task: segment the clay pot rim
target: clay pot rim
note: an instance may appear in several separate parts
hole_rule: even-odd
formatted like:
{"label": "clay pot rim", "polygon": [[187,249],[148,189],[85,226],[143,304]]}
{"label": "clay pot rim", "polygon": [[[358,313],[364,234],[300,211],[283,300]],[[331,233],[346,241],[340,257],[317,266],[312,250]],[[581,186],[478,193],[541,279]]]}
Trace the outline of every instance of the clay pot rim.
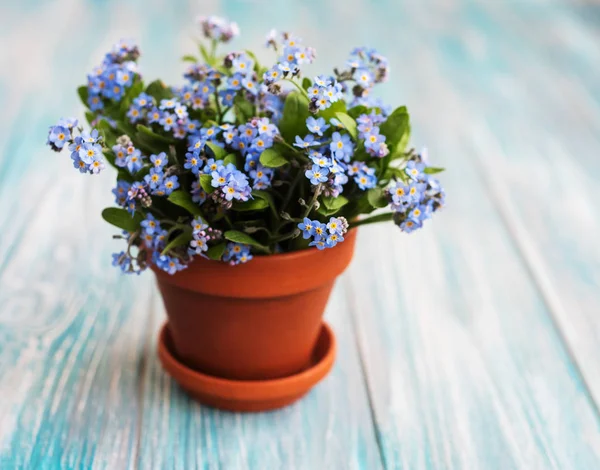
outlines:
{"label": "clay pot rim", "polygon": [[208,375],[190,368],[176,358],[172,353],[169,346],[172,341],[170,334],[168,321],[161,328],[158,340],[158,355],[166,371],[185,389],[193,393],[199,392],[213,396],[218,399],[240,402],[262,402],[296,396],[300,396],[307,392],[329,372],[334,362],[337,350],[337,345],[334,333],[328,324],[323,322],[315,351],[319,351],[319,346],[325,349],[320,355],[319,359],[309,368],[297,374],[282,378],[263,380],[232,380]]}
{"label": "clay pot rim", "polygon": [[[322,253],[326,250],[320,250],[315,247],[309,247],[303,249],[289,252],[269,254],[258,254],[254,253],[252,258],[251,263],[255,265],[258,263],[265,263],[269,262],[278,263],[290,261],[296,261],[304,258],[313,256],[318,253]],[[202,263],[206,262],[217,265],[223,265],[235,268],[238,266],[231,266],[224,262],[201,257]],[[345,235],[345,244],[346,238],[355,236],[358,227],[353,227]],[[152,263],[148,264],[152,270],[158,273],[163,273],[163,271],[158,268]],[[195,256],[192,263],[196,260]]]}
{"label": "clay pot rim", "polygon": [[188,268],[171,275],[151,264],[151,269],[155,274],[159,283],[165,283],[187,290],[219,297],[244,298],[268,298],[283,297],[313,290],[333,280],[345,270],[352,258],[358,230],[352,229],[345,235],[345,241],[332,248],[321,250],[314,248],[272,255],[256,256],[247,263],[232,266],[227,263],[197,257],[189,264]]}

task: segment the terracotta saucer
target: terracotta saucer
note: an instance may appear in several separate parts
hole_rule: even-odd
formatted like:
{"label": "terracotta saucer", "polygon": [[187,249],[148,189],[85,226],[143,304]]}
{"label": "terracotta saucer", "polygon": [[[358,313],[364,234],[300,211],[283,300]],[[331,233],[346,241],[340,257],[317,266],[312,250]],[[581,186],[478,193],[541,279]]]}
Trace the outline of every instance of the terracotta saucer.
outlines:
{"label": "terracotta saucer", "polygon": [[248,411],[252,412],[272,410],[291,404],[303,396],[331,370],[336,354],[336,342],[332,329],[324,322],[313,355],[312,365],[307,369],[297,374],[279,379],[239,381],[210,376],[189,368],[178,360],[172,353],[172,341],[169,329],[168,323],[164,323],[160,333],[158,345],[158,355],[164,368],[182,388],[186,390],[194,399],[204,404],[217,408],[233,411]]}

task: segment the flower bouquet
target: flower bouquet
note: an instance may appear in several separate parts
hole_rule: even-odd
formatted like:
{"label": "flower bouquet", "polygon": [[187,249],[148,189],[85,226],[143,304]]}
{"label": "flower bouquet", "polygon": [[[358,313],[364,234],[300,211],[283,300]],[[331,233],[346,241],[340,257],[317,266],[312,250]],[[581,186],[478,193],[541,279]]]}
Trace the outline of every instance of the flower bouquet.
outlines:
{"label": "flower bouquet", "polygon": [[108,164],[116,169],[115,208],[104,209],[102,217],[122,231],[114,237],[122,239],[126,249],[113,255],[113,264],[126,273],[139,273],[149,267],[155,272],[169,319],[160,336],[159,353],[165,367],[192,395],[209,404],[231,409],[258,410],[283,406],[301,396],[330,369],[335,349],[334,337],[321,318],[334,281],[351,260],[356,226],[392,220],[407,234],[421,227],[444,203],[444,192],[434,174],[442,170],[428,165],[426,154],[408,147],[410,128],[407,108],[392,109],[371,96],[372,88],[388,78],[388,60],[372,49],[355,47],[343,68],[335,68],[332,75],[319,75],[313,79],[302,76],[302,66],[313,62],[316,51],[291,34],[270,32],[265,45],[274,51],[275,64],[265,68],[249,50],[219,54],[218,47],[238,34],[237,24],[213,17],[198,20],[205,40],[199,44],[200,58],[184,56],[189,63],[183,86],[168,87],[159,80],[146,84],[138,69],[139,48],[122,40],[88,76],[87,85],[78,88],[92,130],[84,131],[74,119],[62,119],[49,131],[48,144],[55,152],[68,148],[74,167],[82,173],[99,174]]}

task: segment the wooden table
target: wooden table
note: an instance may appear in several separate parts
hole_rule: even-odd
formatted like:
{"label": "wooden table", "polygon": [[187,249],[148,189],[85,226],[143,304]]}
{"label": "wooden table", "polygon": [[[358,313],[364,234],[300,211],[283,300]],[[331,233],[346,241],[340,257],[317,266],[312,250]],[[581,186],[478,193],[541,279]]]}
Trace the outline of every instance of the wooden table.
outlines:
{"label": "wooden table", "polygon": [[[600,138],[600,7],[591,1],[491,1],[272,2],[214,1],[201,10],[197,2],[91,2],[31,0],[0,6],[0,346],[0,469],[298,469],[305,470],[356,469],[575,469],[600,469]],[[194,52],[192,18],[200,12],[226,15],[239,22],[243,35],[232,47],[262,47],[262,36],[272,27],[293,30],[319,51],[311,73],[325,73],[331,64],[342,64],[352,45],[372,44],[391,59],[392,75],[380,94],[394,104],[407,104],[413,115],[414,144],[427,145],[433,163],[449,168],[442,178],[448,194],[448,207],[420,232],[407,236],[391,225],[361,229],[355,261],[336,287],[326,312],[339,340],[339,355],[333,373],[298,404],[278,412],[240,416],[195,405],[160,369],[154,343],[165,314],[151,275],[124,278],[110,266],[110,253],[121,248],[98,212],[112,203],[110,170],[100,177],[82,176],[72,169],[68,155],[54,155],[43,146],[48,126],[61,116],[84,115],[74,91],[109,46],[121,37],[137,37],[143,53],[141,64],[147,78],[160,76],[179,84],[181,54]],[[261,48],[261,58],[272,60]]]}

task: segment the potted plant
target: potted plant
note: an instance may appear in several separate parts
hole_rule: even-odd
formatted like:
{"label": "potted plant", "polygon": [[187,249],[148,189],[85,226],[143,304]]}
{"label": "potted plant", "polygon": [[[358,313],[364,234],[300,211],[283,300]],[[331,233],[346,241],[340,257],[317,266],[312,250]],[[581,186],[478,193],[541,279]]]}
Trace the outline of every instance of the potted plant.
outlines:
{"label": "potted plant", "polygon": [[157,80],[146,85],[138,70],[139,49],[124,40],[111,49],[78,92],[87,109],[86,118],[93,130],[85,132],[74,119],[62,119],[49,131],[48,144],[55,152],[68,147],[74,167],[82,173],[99,174],[108,164],[116,170],[115,202],[118,207],[104,209],[102,218],[120,229],[125,249],[113,255],[113,264],[126,273],[139,273],[149,267],[154,271],[169,319],[159,338],[159,355],[167,371],[196,398],[214,406],[239,410],[262,410],[282,406],[300,397],[330,370],[335,352],[335,337],[321,319],[334,281],[352,259],[357,226],[392,220],[406,233],[414,232],[444,204],[444,192],[433,174],[442,170],[428,165],[425,154],[409,148],[409,114],[404,106],[394,110],[370,96],[373,86],[388,79],[388,61],[373,49],[355,48],[343,67],[313,79],[302,76],[302,66],[313,61],[316,52],[289,33],[268,35],[266,45],[274,50],[275,63],[265,68],[253,53],[247,50],[219,55],[216,47],[238,35],[237,25],[211,16],[199,20],[206,43],[199,43],[200,60],[189,55],[184,86],[170,87]]}

